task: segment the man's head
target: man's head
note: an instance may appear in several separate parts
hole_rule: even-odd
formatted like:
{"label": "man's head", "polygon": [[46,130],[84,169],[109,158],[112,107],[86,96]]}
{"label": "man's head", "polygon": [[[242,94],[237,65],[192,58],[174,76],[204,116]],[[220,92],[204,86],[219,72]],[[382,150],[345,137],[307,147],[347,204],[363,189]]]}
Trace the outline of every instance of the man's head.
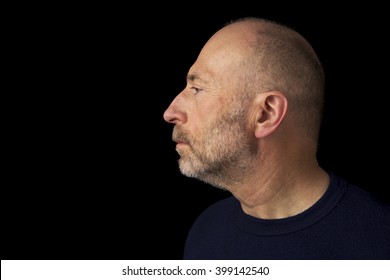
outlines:
{"label": "man's head", "polygon": [[181,172],[187,176],[194,177],[223,188],[241,183],[261,166],[267,166],[267,157],[275,157],[276,153],[288,155],[288,146],[299,149],[309,145],[314,154],[319,132],[323,102],[324,75],[320,62],[310,45],[301,35],[290,29],[275,23],[260,19],[246,18],[227,25],[214,34],[205,45],[187,74],[187,86],[173,101],[164,113],[164,120],[174,124],[173,140],[178,143],[176,148],[181,157],[179,163]]}

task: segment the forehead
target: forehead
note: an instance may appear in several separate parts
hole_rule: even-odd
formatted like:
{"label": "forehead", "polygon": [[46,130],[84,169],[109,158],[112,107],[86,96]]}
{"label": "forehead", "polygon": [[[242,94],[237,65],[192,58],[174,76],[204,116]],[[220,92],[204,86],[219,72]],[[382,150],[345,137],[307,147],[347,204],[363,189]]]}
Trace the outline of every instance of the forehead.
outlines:
{"label": "forehead", "polygon": [[197,59],[190,69],[189,76],[195,75],[195,74],[206,79],[230,79],[232,74],[239,69],[242,61],[249,53],[249,46],[247,38],[246,38],[237,32],[232,32],[228,30],[221,30],[211,37],[202,49]]}

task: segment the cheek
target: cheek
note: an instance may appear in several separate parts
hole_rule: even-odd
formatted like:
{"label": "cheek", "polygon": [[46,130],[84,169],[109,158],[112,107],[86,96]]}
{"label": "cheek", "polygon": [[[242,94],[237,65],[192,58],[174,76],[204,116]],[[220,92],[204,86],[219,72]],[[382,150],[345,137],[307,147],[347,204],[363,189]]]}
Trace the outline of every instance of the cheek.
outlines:
{"label": "cheek", "polygon": [[195,137],[202,137],[202,135],[206,134],[211,130],[214,125],[215,127],[216,120],[218,124],[218,116],[215,116],[212,108],[208,109],[206,108],[202,108],[192,115],[191,119],[189,119],[189,123],[191,126]]}

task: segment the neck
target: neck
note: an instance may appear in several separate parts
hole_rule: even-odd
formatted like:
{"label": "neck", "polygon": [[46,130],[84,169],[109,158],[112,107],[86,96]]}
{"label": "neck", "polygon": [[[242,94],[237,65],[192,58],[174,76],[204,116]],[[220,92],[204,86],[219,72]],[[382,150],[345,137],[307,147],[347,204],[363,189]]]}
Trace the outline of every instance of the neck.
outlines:
{"label": "neck", "polygon": [[[239,186],[236,186],[230,189],[232,193],[241,203],[243,211],[249,215],[264,219],[277,219],[284,218],[296,215],[304,211],[313,205],[317,201],[318,201],[325,192],[329,184],[329,176],[323,169],[319,167],[316,159],[301,161],[292,163],[292,162],[275,161],[273,166],[268,165],[266,170],[259,170],[253,173],[254,175]],[[270,174],[265,177],[264,174]]]}

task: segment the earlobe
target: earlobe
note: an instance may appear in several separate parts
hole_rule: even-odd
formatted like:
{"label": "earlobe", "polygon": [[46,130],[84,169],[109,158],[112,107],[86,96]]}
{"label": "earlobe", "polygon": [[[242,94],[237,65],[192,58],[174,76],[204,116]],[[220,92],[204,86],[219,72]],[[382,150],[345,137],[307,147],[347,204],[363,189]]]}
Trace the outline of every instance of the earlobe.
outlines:
{"label": "earlobe", "polygon": [[255,130],[255,134],[256,138],[262,138],[267,136],[274,132],[280,125],[285,117],[286,116],[288,104],[287,99],[283,93],[275,91],[267,92],[262,94],[261,98],[257,101],[257,110]]}

